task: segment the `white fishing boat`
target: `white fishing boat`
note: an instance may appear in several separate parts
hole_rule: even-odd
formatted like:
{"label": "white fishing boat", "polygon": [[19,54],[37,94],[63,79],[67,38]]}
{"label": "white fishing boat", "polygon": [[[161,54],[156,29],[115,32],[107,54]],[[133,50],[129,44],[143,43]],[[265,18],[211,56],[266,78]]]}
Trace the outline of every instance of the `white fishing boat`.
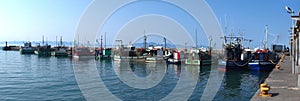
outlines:
{"label": "white fishing boat", "polygon": [[35,52],[36,48],[32,47],[31,42],[25,42],[23,47],[20,49],[20,53],[23,54],[34,54],[34,50]]}

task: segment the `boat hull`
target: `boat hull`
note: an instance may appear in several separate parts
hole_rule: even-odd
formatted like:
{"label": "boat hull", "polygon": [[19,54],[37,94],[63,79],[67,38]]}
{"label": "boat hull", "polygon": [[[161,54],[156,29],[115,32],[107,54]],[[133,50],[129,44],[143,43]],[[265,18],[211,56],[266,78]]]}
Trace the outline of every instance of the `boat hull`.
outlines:
{"label": "boat hull", "polygon": [[163,57],[147,57],[145,60],[146,63],[158,62],[162,62],[165,61]]}
{"label": "boat hull", "polygon": [[35,54],[39,56],[45,56],[46,57],[51,56],[51,52],[49,51],[34,51]]}
{"label": "boat hull", "polygon": [[109,55],[102,55],[100,56],[96,56],[96,60],[110,60],[111,58],[111,56]]}
{"label": "boat hull", "polygon": [[185,64],[190,65],[201,65],[201,64],[200,60],[194,60],[186,59],[185,62]]}
{"label": "boat hull", "polygon": [[168,59],[167,62],[169,64],[181,64],[181,61],[177,59]]}
{"label": "boat hull", "polygon": [[248,63],[245,61],[219,61],[219,67],[218,65],[219,70],[226,71],[230,70],[243,69],[247,69]]}
{"label": "boat hull", "polygon": [[34,51],[36,50],[32,49],[26,49],[28,50],[24,49],[21,49],[20,52],[22,54],[34,54],[35,52]]}
{"label": "boat hull", "polygon": [[145,61],[145,58],[147,57],[143,56],[122,56],[114,55],[113,59],[116,61],[127,60],[140,61]]}
{"label": "boat hull", "polygon": [[51,55],[57,57],[68,57],[70,55],[66,52],[51,52]]}
{"label": "boat hull", "polygon": [[201,60],[200,62],[202,66],[207,65],[211,65],[212,64],[212,60]]}
{"label": "boat hull", "polygon": [[250,62],[248,66],[251,71],[270,71],[274,69],[276,65],[277,64],[272,63],[268,61],[253,61],[255,62]]}

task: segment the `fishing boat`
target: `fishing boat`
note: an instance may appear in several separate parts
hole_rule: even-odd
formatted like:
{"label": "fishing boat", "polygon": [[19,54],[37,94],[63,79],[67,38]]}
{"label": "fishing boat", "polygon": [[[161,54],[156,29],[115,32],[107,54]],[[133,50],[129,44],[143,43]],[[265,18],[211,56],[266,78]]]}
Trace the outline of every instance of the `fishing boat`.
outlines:
{"label": "fishing boat", "polygon": [[45,44],[47,45],[42,46],[38,45],[37,48],[38,49],[34,51],[35,54],[39,56],[45,56],[46,57],[51,56],[51,45]]}
{"label": "fishing boat", "polygon": [[96,59],[104,60],[109,59],[111,59],[112,51],[112,49],[111,48],[103,49],[99,48],[101,49],[96,49]]}
{"label": "fishing boat", "polygon": [[209,45],[211,46],[207,47],[204,47],[198,48],[197,34],[197,30],[195,30],[195,34],[196,38],[195,36],[196,43],[196,47],[190,50],[191,51],[187,53],[188,57],[185,59],[184,63],[188,65],[211,65],[212,61],[211,60],[211,52],[212,46],[211,48],[212,38],[210,38],[210,43]]}
{"label": "fishing boat", "polygon": [[32,47],[31,42],[25,42],[23,47],[20,49],[20,53],[23,54],[34,54],[34,50],[35,52],[36,48]]}
{"label": "fishing boat", "polygon": [[269,50],[268,47],[268,27],[266,24],[266,43],[264,45],[264,49],[260,49],[256,48],[253,53],[252,58],[252,60],[250,61],[248,66],[250,70],[255,71],[270,71],[274,69],[277,64],[279,60],[280,59],[278,54],[275,52],[283,52],[284,50],[283,46],[279,45],[273,45],[273,48],[274,52]]}
{"label": "fishing boat", "polygon": [[67,57],[71,55],[71,53],[70,55],[68,51],[70,51],[70,48],[64,46],[60,46],[58,47],[54,47],[54,51],[51,52],[51,55],[57,57]]}
{"label": "fishing boat", "polygon": [[[248,67],[248,64],[251,60],[251,51],[247,50],[247,49],[242,47],[241,41],[244,40],[244,41],[247,40],[242,37],[234,36],[230,35],[232,36],[226,36],[222,37],[224,40],[223,49],[224,47],[224,55],[222,60],[219,60],[219,65],[223,65],[218,67],[220,68],[218,69],[223,69],[225,71],[233,69],[244,69]],[[231,38],[229,39],[232,40],[234,39],[234,42],[230,41],[231,42],[227,43],[227,38]]]}
{"label": "fishing boat", "polygon": [[71,51],[72,56],[74,59],[85,58],[96,58],[95,55],[96,57],[96,53],[95,49],[96,51],[95,47],[92,47],[89,40],[88,42],[87,40],[87,43],[80,43],[80,39],[79,38],[81,37],[77,36],[77,40],[74,40],[74,47],[71,48],[72,53]]}
{"label": "fishing boat", "polygon": [[145,60],[146,63],[156,62],[160,62],[164,61],[164,57],[162,49],[162,47],[155,47],[151,46],[153,47],[147,49],[150,49],[148,51],[148,55]]}
{"label": "fishing boat", "polygon": [[[99,48],[95,50],[96,52],[96,59],[99,60],[110,60],[111,58],[112,53],[112,49],[110,48],[108,48],[104,47],[103,49],[102,44],[102,39],[103,41],[102,37],[101,35],[101,42],[100,44],[98,40],[95,41],[101,46]],[[106,36],[105,39],[106,41]]]}
{"label": "fishing boat", "polygon": [[274,69],[274,68],[277,64],[279,60],[279,55],[267,49],[256,49],[254,53],[253,54],[252,59],[249,63],[248,66],[250,70],[255,71],[270,71]]}
{"label": "fishing boat", "polygon": [[173,51],[171,55],[168,57],[167,62],[169,64],[181,64],[181,61],[180,52],[176,51]]}
{"label": "fishing boat", "polygon": [[189,54],[188,59],[185,60],[185,64],[190,65],[201,65],[200,59],[198,53],[194,52],[190,53]]}
{"label": "fishing boat", "polygon": [[130,41],[127,46],[124,46],[122,40],[115,40],[121,43],[118,47],[117,45],[115,49],[113,52],[113,57],[115,61],[127,60],[130,59],[132,61],[145,61],[145,59],[147,56],[145,50],[147,48],[137,48],[133,46],[133,43],[132,45]]}
{"label": "fishing boat", "polygon": [[157,56],[155,57],[147,57],[145,60],[146,63],[158,62],[162,62],[165,61],[163,57],[161,56]]}
{"label": "fishing boat", "polygon": [[117,48],[114,52],[114,57],[113,57],[115,61],[119,61],[125,59],[130,59],[134,61],[144,61],[147,56],[143,55],[142,49],[137,49],[131,45],[132,46]]}
{"label": "fishing boat", "polygon": [[194,49],[190,50],[190,52],[188,53],[188,57],[189,58],[185,59],[185,64],[190,65],[211,65],[211,56],[210,52],[211,54],[210,50],[207,49],[202,47],[203,48],[198,49]]}
{"label": "fishing boat", "polygon": [[70,48],[67,47],[63,45],[62,38],[61,36],[60,40],[60,44],[52,49],[54,49],[55,50],[51,52],[51,55],[57,57],[67,57],[71,55],[69,51],[71,51]]}
{"label": "fishing boat", "polygon": [[94,49],[90,47],[81,46],[79,47],[74,47],[74,49],[72,49],[72,54],[74,58],[79,58],[90,57],[94,57],[95,55],[95,49]]}
{"label": "fishing boat", "polygon": [[36,54],[36,55],[46,57],[51,56],[51,50],[52,52],[51,45],[47,45],[49,44],[47,42],[45,46],[44,43],[44,37],[43,35],[42,41],[42,45],[38,45],[37,48],[38,49],[33,52]]}

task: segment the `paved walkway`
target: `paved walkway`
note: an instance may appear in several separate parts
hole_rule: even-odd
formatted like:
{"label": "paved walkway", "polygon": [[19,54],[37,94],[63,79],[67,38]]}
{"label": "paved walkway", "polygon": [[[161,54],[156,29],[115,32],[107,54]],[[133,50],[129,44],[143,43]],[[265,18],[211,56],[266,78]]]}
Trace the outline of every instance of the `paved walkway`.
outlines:
{"label": "paved walkway", "polygon": [[271,97],[260,97],[259,95],[260,91],[258,90],[254,96],[252,97],[251,101],[300,101],[300,89],[297,88],[297,75],[291,73],[291,62],[289,59],[289,57],[286,57],[283,63],[280,63],[280,70],[278,70],[274,69],[270,74],[268,78],[265,81],[265,83],[269,85],[271,88],[272,89],[268,92],[274,95]]}

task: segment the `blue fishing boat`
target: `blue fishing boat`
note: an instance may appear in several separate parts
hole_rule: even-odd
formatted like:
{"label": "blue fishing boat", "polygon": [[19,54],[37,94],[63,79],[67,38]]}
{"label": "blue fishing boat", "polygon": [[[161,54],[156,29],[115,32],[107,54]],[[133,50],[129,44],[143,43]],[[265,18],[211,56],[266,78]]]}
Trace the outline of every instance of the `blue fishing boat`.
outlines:
{"label": "blue fishing boat", "polygon": [[[273,69],[277,64],[279,60],[279,56],[276,52],[276,51],[279,52],[284,51],[284,49],[283,47],[279,47],[273,46],[273,49],[275,52],[270,51],[268,48],[268,41],[267,43],[268,37],[268,27],[266,24],[266,42],[264,46],[264,49],[255,49],[255,52],[253,53],[252,60],[249,64],[248,66],[250,70],[257,71],[269,71],[273,70]],[[278,48],[280,49],[277,49]]]}
{"label": "blue fishing boat", "polygon": [[250,70],[255,71],[270,71],[274,69],[274,68],[277,64],[279,60],[279,55],[266,49],[267,50],[256,50],[253,54],[252,59],[249,63],[248,66]]}

